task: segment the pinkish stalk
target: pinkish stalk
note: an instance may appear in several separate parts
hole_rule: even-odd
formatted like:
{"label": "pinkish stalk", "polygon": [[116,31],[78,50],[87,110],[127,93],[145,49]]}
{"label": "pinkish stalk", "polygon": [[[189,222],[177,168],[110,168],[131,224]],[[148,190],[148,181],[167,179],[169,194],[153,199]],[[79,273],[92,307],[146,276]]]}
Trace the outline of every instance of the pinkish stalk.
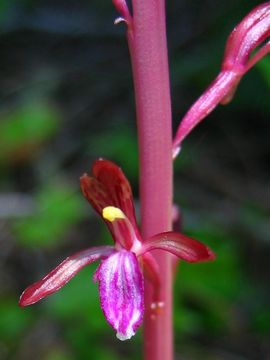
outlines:
{"label": "pinkish stalk", "polygon": [[[172,168],[171,151],[172,147],[171,106],[168,65],[165,14],[165,5],[164,0],[132,0],[133,16],[131,22],[127,20],[128,32],[128,37],[134,80],[138,131],[140,168],[140,192],[142,229],[143,237],[146,238],[159,232],[171,230],[172,188]],[[161,285],[161,299],[165,303],[159,314],[153,313],[151,306],[153,302],[153,287],[147,280],[145,286],[144,352],[145,360],[171,360],[173,355],[172,308],[172,256],[155,250],[154,255],[160,265]]]}
{"label": "pinkish stalk", "polygon": [[[171,110],[166,37],[164,0],[153,1],[149,0],[143,1],[133,1],[133,38],[131,55],[134,78],[137,114],[139,145],[140,169],[140,191],[142,226],[143,237],[147,237],[159,232],[171,230],[172,183],[171,138]],[[157,251],[155,255],[160,267],[162,300],[165,304],[161,314],[154,315],[151,308],[153,302],[152,285],[146,282],[145,293],[144,348],[145,360],[169,360],[173,358],[172,310],[172,273],[171,256]]]}

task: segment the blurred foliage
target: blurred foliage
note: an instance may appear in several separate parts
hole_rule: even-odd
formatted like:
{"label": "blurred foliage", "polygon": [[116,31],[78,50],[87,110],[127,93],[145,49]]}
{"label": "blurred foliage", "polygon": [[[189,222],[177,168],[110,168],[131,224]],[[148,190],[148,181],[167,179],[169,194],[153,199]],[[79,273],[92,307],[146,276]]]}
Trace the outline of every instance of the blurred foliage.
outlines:
{"label": "blurred foliage", "polygon": [[[112,25],[116,14],[110,1],[18,0],[0,0],[1,47],[0,96],[0,182],[3,187],[0,194],[1,253],[0,258],[0,358],[4,360],[74,360],[97,359],[104,360],[141,360],[141,330],[132,341],[120,343],[105,320],[99,305],[98,285],[93,283],[92,276],[98,264],[90,265],[57,293],[35,306],[25,309],[18,308],[17,303],[20,292],[56,264],[57,259],[95,243],[112,243],[108,231],[96,216],[93,222],[90,210],[79,191],[78,177],[89,169],[94,158],[103,157],[116,161],[130,178],[137,202],[138,172],[138,155],[131,71],[123,27]],[[264,360],[270,357],[269,222],[270,215],[269,168],[270,60],[267,56],[241,82],[233,102],[225,107],[219,107],[187,139],[175,164],[175,201],[180,204],[184,219],[184,231],[208,244],[218,254],[215,262],[199,264],[180,263],[176,274],[174,323],[175,327],[176,359],[201,360]],[[257,2],[244,0],[220,2],[218,8],[213,0],[203,2],[167,1],[168,31],[174,123],[175,128],[185,112],[218,72],[226,38],[234,26]],[[16,196],[23,193],[33,206],[8,218],[4,193]]]}
{"label": "blurred foliage", "polygon": [[46,356],[46,360],[71,360],[71,357],[67,354],[64,352],[57,349],[56,350],[50,351],[47,357]]}
{"label": "blurred foliage", "polygon": [[33,314],[24,312],[17,306],[17,302],[12,299],[6,299],[1,300],[0,305],[0,332],[1,340],[7,341],[9,344],[13,344],[17,338],[17,341],[27,328],[32,322],[33,318]]}
{"label": "blurred foliage", "polygon": [[260,71],[262,75],[263,80],[265,81],[269,89],[270,87],[270,61],[269,57],[264,57],[257,65],[257,67]]}
{"label": "blurred foliage", "polygon": [[[176,327],[180,334],[191,331],[202,332],[206,325],[213,337],[218,331],[228,331],[233,321],[233,306],[240,299],[242,291],[249,292],[247,281],[244,280],[239,261],[238,251],[235,247],[233,239],[228,239],[228,234],[209,226],[204,229],[202,228],[195,232],[191,232],[190,235],[195,238],[199,238],[202,242],[207,243],[215,252],[217,256],[217,260],[209,264],[195,264],[191,266],[183,262],[179,267],[179,282],[176,280],[176,293],[178,296],[176,303],[181,302],[183,309],[180,305],[180,312],[179,325],[176,319]],[[191,309],[185,305],[185,300],[192,303]],[[185,314],[182,319],[181,312]],[[226,238],[226,242],[220,240]],[[186,317],[188,313],[190,320]],[[245,288],[242,287],[245,283]]]}
{"label": "blurred foliage", "polygon": [[59,125],[59,117],[55,109],[45,103],[39,102],[32,102],[28,104],[26,103],[7,114],[3,113],[0,117],[0,163],[10,162],[9,163],[25,161],[35,156],[45,140],[50,139],[55,133]]}
{"label": "blurred foliage", "polygon": [[21,245],[33,247],[49,247],[58,246],[64,239],[65,234],[69,232],[71,227],[75,224],[82,218],[83,200],[81,196],[73,189],[64,184],[55,186],[46,184],[44,187],[40,188],[38,193],[35,196],[37,211],[31,216],[25,219],[16,221],[14,224],[15,236]]}

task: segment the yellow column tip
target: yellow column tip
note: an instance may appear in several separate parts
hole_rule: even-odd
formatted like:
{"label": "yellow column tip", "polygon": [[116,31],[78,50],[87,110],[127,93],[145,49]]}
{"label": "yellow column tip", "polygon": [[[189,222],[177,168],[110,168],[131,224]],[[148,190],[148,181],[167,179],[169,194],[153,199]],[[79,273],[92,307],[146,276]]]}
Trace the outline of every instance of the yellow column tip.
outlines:
{"label": "yellow column tip", "polygon": [[121,209],[118,208],[113,206],[109,206],[102,209],[102,215],[104,219],[109,221],[112,222],[119,219],[125,219],[125,216]]}

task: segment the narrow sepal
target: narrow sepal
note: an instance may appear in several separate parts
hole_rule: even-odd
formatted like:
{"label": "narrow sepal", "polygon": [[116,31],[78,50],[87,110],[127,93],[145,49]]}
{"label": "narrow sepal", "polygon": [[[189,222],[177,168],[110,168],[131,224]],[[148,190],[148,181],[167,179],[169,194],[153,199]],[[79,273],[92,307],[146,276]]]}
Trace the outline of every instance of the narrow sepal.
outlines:
{"label": "narrow sepal", "polygon": [[134,335],[136,330],[141,323],[143,318],[144,306],[144,291],[142,274],[136,257],[134,253],[122,250],[110,256],[101,263],[95,275],[95,279],[99,280],[99,287],[101,307],[108,322],[117,331],[117,337],[121,340],[129,339]]}
{"label": "narrow sepal", "polygon": [[67,258],[54,269],[43,278],[27,288],[22,294],[19,301],[19,306],[27,306],[35,303],[45,297],[55,292],[61,288],[69,281],[85,266],[91,263],[100,258],[104,258],[110,255],[115,251],[114,247],[106,246],[99,247],[95,247],[81,251]]}
{"label": "narrow sepal", "polygon": [[215,255],[207,246],[200,242],[196,240],[182,234],[173,232],[165,232],[156,235],[150,238],[143,243],[141,250],[141,255],[149,251],[158,249],[167,251],[175,255],[181,259],[190,262],[197,262],[213,260],[215,259]]}

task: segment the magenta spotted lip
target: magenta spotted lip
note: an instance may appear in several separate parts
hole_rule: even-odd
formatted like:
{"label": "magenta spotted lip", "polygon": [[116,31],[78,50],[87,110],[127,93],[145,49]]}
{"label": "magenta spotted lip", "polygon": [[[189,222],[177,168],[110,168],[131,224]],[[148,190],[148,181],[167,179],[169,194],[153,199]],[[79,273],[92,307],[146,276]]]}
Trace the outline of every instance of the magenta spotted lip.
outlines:
{"label": "magenta spotted lip", "polygon": [[[102,309],[107,320],[117,331],[117,337],[121,340],[129,339],[134,335],[136,330],[142,321],[144,308],[144,295],[143,276],[139,266],[137,258],[135,254],[126,250],[121,250],[110,256],[102,262],[98,269],[95,277],[99,282],[99,289],[101,305]],[[113,294],[117,294],[117,296],[110,296]]]}
{"label": "magenta spotted lip", "polygon": [[114,329],[118,338],[122,340],[130,339],[142,323],[144,310],[144,287],[143,274],[149,278],[153,285],[156,304],[163,303],[158,290],[159,284],[159,267],[150,251],[157,249],[167,251],[189,262],[212,261],[215,257],[212,251],[206,246],[198,241],[176,232],[167,232],[158,234],[148,239],[142,239],[136,220],[132,193],[130,185],[122,170],[111,161],[100,159],[95,162],[92,168],[92,177],[86,174],[81,177],[81,188],[84,195],[91,205],[106,223],[114,240],[114,246],[104,246],[94,247],[78,252],[67,258],[43,278],[27,288],[22,294],[19,302],[20,306],[27,306],[33,304],[47,296],[52,294],[61,288],[75,276],[82,268],[97,260],[102,260],[94,276],[94,281],[98,281],[101,307],[108,322]]}

